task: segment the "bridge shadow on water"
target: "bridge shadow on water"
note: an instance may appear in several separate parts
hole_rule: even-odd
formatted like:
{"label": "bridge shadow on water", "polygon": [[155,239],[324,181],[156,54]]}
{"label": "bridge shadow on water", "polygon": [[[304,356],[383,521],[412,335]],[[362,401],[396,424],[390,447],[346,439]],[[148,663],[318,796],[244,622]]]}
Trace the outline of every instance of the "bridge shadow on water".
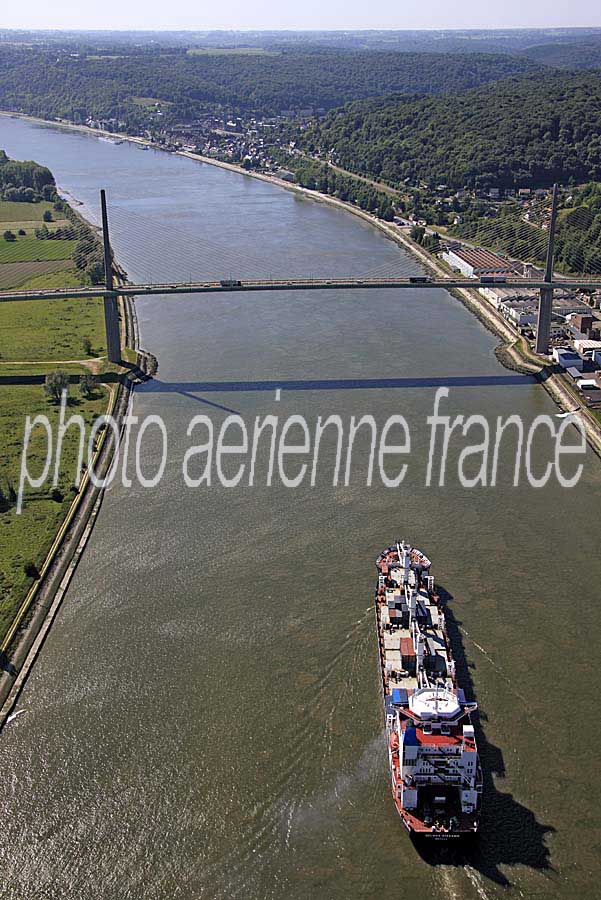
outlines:
{"label": "bridge shadow on water", "polygon": [[524,386],[536,383],[536,379],[531,375],[515,373],[503,375],[412,377],[397,378],[349,379],[333,379],[273,380],[169,382],[154,378],[139,386],[138,390],[144,392],[237,392],[285,390],[294,391],[310,390],[314,391],[418,388],[459,387]]}
{"label": "bridge shadow on water", "polygon": [[[480,833],[459,845],[413,841],[418,853],[429,865],[469,866],[504,888],[512,885],[499,866],[525,866],[537,870],[553,871],[550,859],[550,851],[545,842],[546,836],[555,831],[554,827],[540,823],[533,812],[515,800],[511,794],[500,791],[494,780],[505,776],[505,767],[502,750],[487,740],[484,724],[487,718],[480,708],[472,717],[483,771],[483,795]],[[467,700],[477,700],[471,672],[476,666],[467,660],[460,628],[461,622],[455,617],[451,604],[453,596],[438,584],[438,592],[444,603],[448,635],[456,665],[458,681],[464,688]]]}
{"label": "bridge shadow on water", "polygon": [[229,393],[291,391],[331,391],[409,389],[430,389],[442,387],[454,388],[475,387],[521,387],[530,386],[536,383],[536,379],[531,375],[515,373],[511,374],[473,376],[449,376],[355,379],[306,379],[218,381],[171,382],[161,380],[155,377],[138,386],[137,391],[141,393],[176,393],[228,413],[237,412],[228,407],[199,396],[206,393]]}

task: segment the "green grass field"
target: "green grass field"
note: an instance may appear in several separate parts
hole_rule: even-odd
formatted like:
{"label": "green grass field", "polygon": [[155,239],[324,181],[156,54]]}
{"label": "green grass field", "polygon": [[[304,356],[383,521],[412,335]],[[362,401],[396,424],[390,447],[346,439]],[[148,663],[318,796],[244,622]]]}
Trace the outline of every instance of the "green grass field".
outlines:
{"label": "green grass field", "polygon": [[[52,484],[37,490],[28,489],[21,515],[17,515],[14,506],[0,513],[0,641],[12,621],[32,582],[25,574],[23,567],[28,560],[40,567],[67,512],[74,495],[71,488],[75,475],[79,430],[74,427],[65,432],[58,484],[60,494],[52,499]],[[46,397],[42,386],[0,386],[0,485],[6,496],[8,482],[18,491],[25,421],[26,415],[47,414],[55,433],[60,409]],[[107,391],[100,387],[90,399],[80,398],[75,385],[71,386],[70,393],[73,403],[69,408],[69,414],[81,414],[87,426],[106,409]],[[46,436],[41,428],[32,433],[28,455],[29,470],[33,475],[42,471],[46,452]]]}
{"label": "green grass field", "polygon": [[230,48],[191,48],[187,50],[188,55],[199,56],[213,56],[236,55],[259,56],[277,56],[281,55],[280,51],[272,50],[268,50],[258,47],[234,47]]}
{"label": "green grass field", "polygon": [[13,241],[0,240],[0,263],[70,259],[77,241],[73,240],[38,240],[34,236],[28,235]]}
{"label": "green grass field", "polygon": [[69,220],[65,218],[63,213],[56,211],[52,202],[42,201],[35,203],[19,202],[0,200],[0,225],[9,226],[14,229],[26,225],[30,227],[39,227],[43,220],[44,213],[50,212],[52,218],[51,222],[46,223],[49,230],[59,225],[69,224]]}
{"label": "green grass field", "polygon": [[102,356],[106,353],[103,301],[95,298],[20,301],[0,303],[0,361],[55,360],[83,359],[87,357],[83,344],[85,337],[90,339],[92,346],[92,356]]}
{"label": "green grass field", "polygon": [[76,363],[67,363],[59,361],[55,363],[50,361],[33,363],[13,362],[0,360],[0,377],[5,376],[38,375],[42,374],[45,375],[50,372],[57,371],[80,375],[90,372],[90,368],[84,364]]}
{"label": "green grass field", "polygon": [[158,103],[165,106],[171,106],[174,104],[170,101],[163,100],[159,98],[147,97],[132,97],[131,100],[135,105],[143,107],[147,107],[154,106]]}
{"label": "green grass field", "polygon": [[[33,274],[20,286],[20,290],[38,290],[75,287],[80,287],[83,282],[80,272],[72,266],[71,260],[63,261],[56,261],[56,265],[61,268],[54,269],[50,272],[42,274]],[[49,266],[54,265],[54,262],[48,261],[44,263],[41,262],[36,264],[32,263],[29,265],[45,265]]]}
{"label": "green grass field", "polygon": [[53,205],[51,202],[42,201],[37,203],[29,203],[0,200],[0,223],[8,222],[6,223],[25,221],[30,221],[41,222],[45,211],[51,211],[54,216]]}

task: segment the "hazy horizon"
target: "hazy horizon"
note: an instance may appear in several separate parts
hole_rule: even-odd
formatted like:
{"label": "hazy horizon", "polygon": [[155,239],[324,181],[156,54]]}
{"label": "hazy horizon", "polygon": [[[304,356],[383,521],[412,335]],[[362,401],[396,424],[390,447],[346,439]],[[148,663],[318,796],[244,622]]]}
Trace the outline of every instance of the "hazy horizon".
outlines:
{"label": "hazy horizon", "polygon": [[549,4],[543,0],[532,0],[527,5],[521,0],[507,0],[502,8],[485,9],[479,0],[464,0],[460,7],[451,7],[443,0],[433,0],[419,11],[403,12],[393,0],[385,0],[366,13],[364,4],[354,0],[338,0],[326,6],[318,0],[307,0],[302,10],[286,10],[273,0],[258,0],[251,9],[241,0],[226,0],[216,7],[199,11],[192,0],[175,0],[166,8],[151,8],[142,0],[91,0],[84,6],[65,0],[58,0],[50,6],[41,0],[30,0],[26,7],[5,9],[0,25],[2,29],[28,30],[179,31],[260,31],[469,30],[580,28],[601,27],[598,5],[591,0],[575,0],[571,3]]}
{"label": "hazy horizon", "polygon": [[539,24],[525,25],[488,25],[476,24],[468,26],[441,26],[409,25],[401,27],[395,26],[334,26],[322,28],[309,26],[294,28],[287,26],[268,25],[258,26],[166,26],[140,27],[136,25],[124,26],[85,26],[7,25],[0,24],[0,31],[64,33],[96,32],[167,33],[189,32],[190,34],[211,32],[228,34],[235,33],[277,32],[317,34],[327,32],[335,33],[388,32],[405,32],[428,31],[463,32],[539,30],[543,31],[577,29],[584,30],[601,29],[601,24],[594,23],[573,25],[561,24]]}

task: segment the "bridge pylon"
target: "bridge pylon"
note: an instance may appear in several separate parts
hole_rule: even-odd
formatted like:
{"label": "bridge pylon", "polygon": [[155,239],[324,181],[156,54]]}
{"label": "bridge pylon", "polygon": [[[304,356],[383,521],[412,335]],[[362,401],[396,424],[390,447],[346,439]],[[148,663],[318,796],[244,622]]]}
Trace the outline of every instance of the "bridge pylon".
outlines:
{"label": "bridge pylon", "polygon": [[[549,354],[550,332],[552,316],[553,294],[553,287],[541,287],[540,294],[536,336],[536,352],[542,355]],[[546,263],[545,282],[553,283],[554,244],[557,209],[558,186],[556,183],[553,188],[551,215]]]}
{"label": "bridge pylon", "polygon": [[[107,350],[108,362],[121,363],[121,354],[118,305],[116,295],[104,297],[104,308]],[[100,192],[102,223],[104,260],[105,283],[107,291],[113,291],[114,287],[113,280],[113,264],[109,233],[107,207],[105,190],[103,188]]]}

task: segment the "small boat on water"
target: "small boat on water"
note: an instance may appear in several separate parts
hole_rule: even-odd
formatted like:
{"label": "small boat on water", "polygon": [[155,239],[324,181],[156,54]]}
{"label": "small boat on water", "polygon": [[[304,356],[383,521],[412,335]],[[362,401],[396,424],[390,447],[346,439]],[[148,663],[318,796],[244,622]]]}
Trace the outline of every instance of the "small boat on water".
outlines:
{"label": "small boat on water", "polygon": [[444,607],[430,573],[431,561],[425,554],[401,540],[381,552],[376,562],[378,574],[375,596],[375,606],[382,693],[384,702],[392,794],[396,809],[407,830],[415,837],[439,840],[457,839],[464,835],[473,835],[478,831],[483,781],[472,716],[477,708],[476,702],[468,702],[457,680],[455,663],[447,632]]}

